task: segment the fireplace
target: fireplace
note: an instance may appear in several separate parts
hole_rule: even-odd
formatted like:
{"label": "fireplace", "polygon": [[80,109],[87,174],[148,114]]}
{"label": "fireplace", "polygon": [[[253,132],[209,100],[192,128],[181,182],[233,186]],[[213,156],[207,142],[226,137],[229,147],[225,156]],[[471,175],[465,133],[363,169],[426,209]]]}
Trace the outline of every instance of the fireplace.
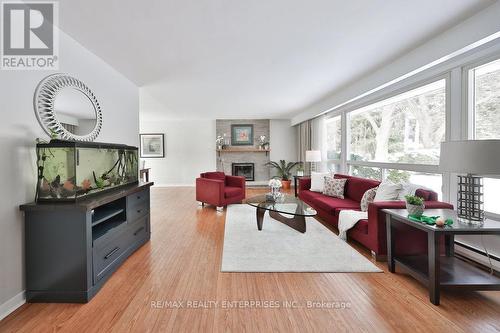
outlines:
{"label": "fireplace", "polygon": [[232,163],[232,175],[235,176],[243,176],[248,181],[254,181],[254,163]]}

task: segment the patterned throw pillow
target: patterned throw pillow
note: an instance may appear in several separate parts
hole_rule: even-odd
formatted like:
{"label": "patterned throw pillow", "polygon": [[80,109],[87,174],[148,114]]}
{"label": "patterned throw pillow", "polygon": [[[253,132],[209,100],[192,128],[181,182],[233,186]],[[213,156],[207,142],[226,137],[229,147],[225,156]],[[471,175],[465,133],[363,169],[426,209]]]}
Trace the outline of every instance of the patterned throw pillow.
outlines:
{"label": "patterned throw pillow", "polygon": [[326,176],[325,181],[323,193],[324,194],[328,196],[344,199],[344,190],[347,179],[335,179],[334,177],[330,176]]}
{"label": "patterned throw pillow", "polygon": [[369,204],[373,202],[377,192],[378,187],[377,187],[370,189],[365,192],[361,200],[360,205],[361,211],[366,212],[368,209]]}

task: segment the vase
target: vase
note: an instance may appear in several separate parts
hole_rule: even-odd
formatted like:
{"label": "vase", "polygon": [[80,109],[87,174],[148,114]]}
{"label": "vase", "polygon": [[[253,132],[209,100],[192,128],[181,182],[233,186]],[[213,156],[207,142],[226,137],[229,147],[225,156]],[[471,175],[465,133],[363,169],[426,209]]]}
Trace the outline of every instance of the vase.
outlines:
{"label": "vase", "polygon": [[280,187],[271,187],[271,193],[274,195],[278,194],[279,192],[280,194]]}
{"label": "vase", "polygon": [[281,180],[282,184],[284,190],[286,190],[290,189],[291,185],[291,181],[289,180]]}
{"label": "vase", "polygon": [[418,217],[422,216],[424,211],[425,207],[422,203],[422,205],[415,205],[407,203],[406,202],[406,206],[408,213],[408,214],[413,216]]}

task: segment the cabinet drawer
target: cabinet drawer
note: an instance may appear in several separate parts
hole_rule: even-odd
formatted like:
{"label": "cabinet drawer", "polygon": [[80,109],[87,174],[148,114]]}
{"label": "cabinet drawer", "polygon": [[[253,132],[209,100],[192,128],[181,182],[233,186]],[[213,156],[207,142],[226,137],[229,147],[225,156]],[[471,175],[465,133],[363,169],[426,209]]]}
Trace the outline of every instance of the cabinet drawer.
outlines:
{"label": "cabinet drawer", "polygon": [[117,233],[104,244],[101,246],[97,246],[93,248],[93,272],[95,282],[101,279],[119,258],[125,253],[128,248],[130,244],[130,240],[128,234],[128,229],[124,229],[124,230]]}
{"label": "cabinet drawer", "polygon": [[149,190],[147,189],[127,196],[127,206],[129,207],[135,205],[139,203],[146,202],[146,200],[149,204]]}
{"label": "cabinet drawer", "polygon": [[131,245],[144,240],[145,239],[149,237],[150,228],[149,223],[149,216],[145,216],[134,222],[129,225],[129,235],[130,243]]}
{"label": "cabinet drawer", "polygon": [[145,200],[147,201],[141,201],[134,204],[127,207],[127,221],[129,222],[133,222],[139,218],[143,217],[149,213],[149,200]]}

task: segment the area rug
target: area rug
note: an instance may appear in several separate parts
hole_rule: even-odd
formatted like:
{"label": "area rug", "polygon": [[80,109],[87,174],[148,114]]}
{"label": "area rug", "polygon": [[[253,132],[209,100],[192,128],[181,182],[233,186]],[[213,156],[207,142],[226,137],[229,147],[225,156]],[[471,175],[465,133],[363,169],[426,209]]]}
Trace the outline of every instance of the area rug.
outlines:
{"label": "area rug", "polygon": [[245,204],[228,206],[226,214],[224,242],[223,248],[221,272],[382,272],[376,266],[327,228],[313,218],[306,218],[307,231],[303,234],[271,218],[267,211],[264,219],[262,232],[257,229],[255,208]]}

